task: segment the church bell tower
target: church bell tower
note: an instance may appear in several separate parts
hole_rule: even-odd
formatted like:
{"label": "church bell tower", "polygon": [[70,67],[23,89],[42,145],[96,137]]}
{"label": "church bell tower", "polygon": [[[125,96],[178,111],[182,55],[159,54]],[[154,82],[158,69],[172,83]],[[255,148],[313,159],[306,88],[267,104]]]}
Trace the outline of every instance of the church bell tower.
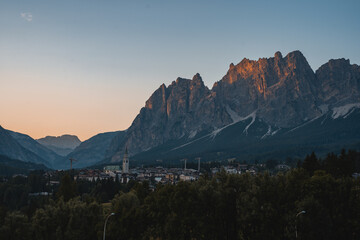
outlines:
{"label": "church bell tower", "polygon": [[126,147],[123,159],[123,164],[122,173],[129,173],[129,162],[128,151],[127,147]]}

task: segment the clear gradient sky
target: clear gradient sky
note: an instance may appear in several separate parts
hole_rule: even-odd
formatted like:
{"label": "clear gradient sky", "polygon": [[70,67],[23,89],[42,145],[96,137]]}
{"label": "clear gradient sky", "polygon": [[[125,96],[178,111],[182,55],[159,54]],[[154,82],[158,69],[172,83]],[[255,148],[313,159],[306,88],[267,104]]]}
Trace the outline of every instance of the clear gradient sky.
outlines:
{"label": "clear gradient sky", "polygon": [[278,49],[284,55],[293,50],[301,50],[314,70],[332,58],[348,58],[352,63],[360,64],[360,0],[310,1],[262,1],[250,0],[228,1],[194,0],[190,1],[154,0],[82,0],[0,0],[0,124],[5,128],[24,133],[36,138],[52,135],[76,134],[82,141],[101,132],[127,129],[153,91],[163,83],[168,85],[178,77],[190,78],[199,71],[207,87],[211,88],[214,82],[220,80],[226,72],[230,63],[238,63],[245,57],[252,59],[273,56]]}

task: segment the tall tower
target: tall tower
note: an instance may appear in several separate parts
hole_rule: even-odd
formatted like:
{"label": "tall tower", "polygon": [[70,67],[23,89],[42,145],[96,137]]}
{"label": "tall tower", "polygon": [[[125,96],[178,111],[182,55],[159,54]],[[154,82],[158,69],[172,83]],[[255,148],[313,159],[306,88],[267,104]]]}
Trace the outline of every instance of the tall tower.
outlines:
{"label": "tall tower", "polygon": [[123,164],[122,173],[129,173],[129,160],[127,147],[126,147],[123,159]]}

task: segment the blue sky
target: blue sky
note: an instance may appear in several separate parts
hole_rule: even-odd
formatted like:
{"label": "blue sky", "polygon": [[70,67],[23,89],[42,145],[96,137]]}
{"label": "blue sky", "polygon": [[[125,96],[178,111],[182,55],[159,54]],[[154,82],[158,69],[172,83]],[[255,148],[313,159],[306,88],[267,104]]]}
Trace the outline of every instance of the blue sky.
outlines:
{"label": "blue sky", "polygon": [[92,0],[33,1],[0,0],[0,99],[1,125],[6,128],[25,133],[37,138],[47,135],[76,134],[83,140],[99,132],[127,129],[152,92],[163,83],[168,85],[179,76],[189,78],[199,72],[209,88],[224,76],[230,63],[239,63],[244,57],[252,59],[273,56],[276,51],[281,51],[284,55],[293,50],[301,50],[314,70],[332,58],[345,58],[360,65],[360,1],[170,1],[128,1]]}

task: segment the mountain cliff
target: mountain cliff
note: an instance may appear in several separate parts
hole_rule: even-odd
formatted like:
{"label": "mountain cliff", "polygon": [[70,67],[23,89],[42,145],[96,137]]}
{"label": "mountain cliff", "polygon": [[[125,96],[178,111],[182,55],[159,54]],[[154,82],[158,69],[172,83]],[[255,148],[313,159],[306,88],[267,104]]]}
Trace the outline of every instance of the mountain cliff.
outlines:
{"label": "mountain cliff", "polygon": [[[164,152],[168,152],[172,149],[191,144],[198,139],[204,139],[210,136],[215,139],[224,128],[242,123],[241,131],[233,131],[232,134],[243,136],[244,144],[253,137],[254,144],[262,145],[264,137],[268,139],[283,132],[302,125],[320,118],[329,112],[337,113],[338,108],[347,110],[356,108],[360,100],[360,66],[350,64],[349,60],[339,59],[330,61],[322,66],[315,73],[311,68],[306,59],[300,51],[294,51],[283,57],[280,52],[276,52],[273,58],[262,58],[256,61],[244,58],[238,65],[231,64],[229,69],[225,76],[210,89],[205,86],[199,74],[190,79],[179,78],[167,87],[163,84],[153,93],[120,141],[112,141],[106,155],[114,162],[120,160],[126,146],[128,147],[130,155],[143,155],[156,149],[160,149]],[[204,151],[213,151],[209,143]],[[249,136],[252,129],[257,135]],[[241,144],[235,147],[240,148]]]}
{"label": "mountain cliff", "polygon": [[113,156],[112,161],[117,161],[121,159],[121,154],[115,154],[121,152],[125,146],[129,146],[133,154],[147,150],[171,140],[181,138],[185,136],[193,136],[203,131],[209,131],[216,127],[221,127],[224,123],[230,123],[231,119],[224,109],[220,107],[212,93],[204,84],[199,74],[196,74],[192,80],[179,78],[167,87],[164,84],[159,87],[146,102],[145,106],[140,112],[129,129],[127,130],[126,135],[121,142],[112,142],[108,155]]}
{"label": "mountain cliff", "polygon": [[222,106],[228,106],[240,116],[246,116],[255,111],[258,117],[262,118],[271,124],[281,127],[290,127],[301,123],[307,119],[313,118],[320,113],[316,106],[316,98],[317,94],[316,83],[316,76],[303,55],[300,51],[293,51],[283,58],[280,52],[276,53],[274,58],[263,58],[256,61],[245,59],[235,66],[231,66],[228,72],[221,81],[215,83],[213,90],[216,94]]}
{"label": "mountain cliff", "polygon": [[320,92],[319,96],[319,100],[322,104],[333,105],[342,105],[356,102],[360,102],[360,66],[356,65],[355,64],[351,65],[349,60],[341,59],[337,59],[335,60],[331,60],[322,66],[316,71],[316,75],[318,82]]}

